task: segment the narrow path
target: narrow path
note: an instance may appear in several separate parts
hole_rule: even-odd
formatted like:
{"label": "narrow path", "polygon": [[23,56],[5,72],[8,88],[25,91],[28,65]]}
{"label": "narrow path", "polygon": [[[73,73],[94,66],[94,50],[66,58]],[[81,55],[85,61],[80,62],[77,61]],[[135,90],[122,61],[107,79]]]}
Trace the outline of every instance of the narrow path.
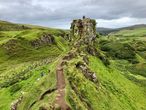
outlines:
{"label": "narrow path", "polygon": [[61,64],[62,64],[62,60],[61,62],[57,67],[56,73],[57,79],[57,95],[55,101],[55,108],[56,106],[62,110],[71,110],[69,106],[67,104],[65,100],[65,85],[66,87],[65,80],[63,70],[63,68]]}

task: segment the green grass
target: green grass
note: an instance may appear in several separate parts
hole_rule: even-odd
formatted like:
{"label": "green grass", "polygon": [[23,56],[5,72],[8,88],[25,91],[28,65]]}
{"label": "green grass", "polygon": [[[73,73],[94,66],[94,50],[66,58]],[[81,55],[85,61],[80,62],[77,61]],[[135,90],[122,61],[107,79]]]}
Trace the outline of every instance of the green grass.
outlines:
{"label": "green grass", "polygon": [[[133,83],[129,80],[123,75],[122,76],[121,72],[111,67],[112,68],[105,68],[105,66],[98,59],[94,57],[90,57],[90,67],[91,67],[93,71],[95,71],[101,83],[101,84],[105,90],[104,93],[108,95],[103,96],[103,99],[109,100],[107,104],[108,105],[103,105],[106,107],[110,106],[110,109],[116,109],[121,110],[119,109],[132,110],[142,110],[146,109],[146,105],[145,103],[146,99],[145,94],[142,88]],[[103,103],[101,99],[99,100],[99,104],[102,103]]]}
{"label": "green grass", "polygon": [[[20,109],[24,110],[23,109],[23,107],[29,107],[28,103],[29,104],[33,104],[31,102],[35,101],[33,100],[38,100],[38,99],[42,93],[49,89],[54,88],[55,88],[56,80],[54,71],[56,66],[56,62],[48,64],[46,64],[42,66],[37,67],[25,74],[30,74],[30,75],[27,79],[17,82],[17,87],[19,84],[21,88],[13,92],[11,89],[13,88],[14,90],[14,85],[12,86],[7,87],[9,88],[4,88],[0,90],[0,94],[4,97],[0,97],[0,108],[3,109],[8,110],[10,108],[10,104],[14,101],[20,96],[21,96],[21,92],[25,93],[24,94],[24,98],[22,102],[24,102],[20,105]],[[42,71],[45,75],[42,78],[41,75]]]}
{"label": "green grass", "polygon": [[[39,102],[40,95],[44,93],[46,90],[51,89],[56,87],[56,77],[55,70],[57,62],[56,62],[52,63],[52,64],[45,67],[45,70],[44,68],[41,70],[37,71],[37,72],[39,75],[39,77],[35,78],[35,80],[33,86],[31,83],[30,87],[27,87],[28,92],[26,92],[26,94],[23,100],[21,101],[23,102],[19,105],[19,109],[22,110],[27,108],[28,110],[30,106],[34,101],[37,101],[36,105],[34,105],[34,107],[36,106],[38,107],[39,105],[37,104],[42,102],[41,101]],[[42,70],[47,74],[42,78],[40,76],[40,72],[41,74]],[[53,96],[51,101],[50,99],[50,102],[53,101]],[[38,80],[36,79],[41,78]],[[47,71],[50,70],[50,72]],[[32,79],[29,80],[32,81]],[[49,104],[49,99],[48,102]]]}
{"label": "green grass", "polygon": [[115,33],[113,33],[113,35],[127,37],[145,37],[146,36],[145,32],[146,34],[146,28],[134,28],[136,29],[127,30],[129,29],[122,30]]}

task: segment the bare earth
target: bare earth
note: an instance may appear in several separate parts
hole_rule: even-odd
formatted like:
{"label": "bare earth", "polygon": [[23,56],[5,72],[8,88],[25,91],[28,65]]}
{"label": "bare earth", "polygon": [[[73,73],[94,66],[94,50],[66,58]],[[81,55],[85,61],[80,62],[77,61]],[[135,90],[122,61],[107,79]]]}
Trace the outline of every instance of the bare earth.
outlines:
{"label": "bare earth", "polygon": [[66,87],[65,80],[63,70],[63,66],[62,68],[61,64],[59,64],[56,71],[57,81],[57,95],[55,101],[55,105],[58,105],[61,110],[72,110],[70,108],[66,103],[65,98],[64,100],[65,96],[65,85]]}

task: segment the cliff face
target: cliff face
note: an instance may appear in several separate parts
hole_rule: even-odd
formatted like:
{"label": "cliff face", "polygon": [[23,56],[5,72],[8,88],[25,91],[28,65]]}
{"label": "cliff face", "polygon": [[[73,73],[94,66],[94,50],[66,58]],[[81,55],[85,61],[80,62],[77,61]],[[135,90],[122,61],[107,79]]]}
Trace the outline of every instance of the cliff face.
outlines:
{"label": "cliff face", "polygon": [[55,40],[53,36],[50,34],[45,34],[43,35],[37,39],[33,41],[31,41],[31,45],[35,47],[41,47],[39,46],[44,45],[55,44]]}
{"label": "cliff face", "polygon": [[73,20],[73,22],[71,24],[71,35],[74,37],[79,38],[77,37],[84,39],[85,43],[90,43],[95,39],[96,35],[96,21],[93,19],[88,18],[85,18],[81,19]]}

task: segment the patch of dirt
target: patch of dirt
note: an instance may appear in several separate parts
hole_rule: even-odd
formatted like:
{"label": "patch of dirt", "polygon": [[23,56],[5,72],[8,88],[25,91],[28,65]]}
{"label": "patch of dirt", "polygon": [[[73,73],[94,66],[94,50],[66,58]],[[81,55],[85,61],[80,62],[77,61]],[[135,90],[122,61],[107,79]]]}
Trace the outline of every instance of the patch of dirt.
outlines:
{"label": "patch of dirt", "polygon": [[57,67],[56,73],[57,79],[57,95],[55,101],[53,110],[57,109],[62,110],[71,110],[71,109],[67,104],[64,98],[65,98],[65,85],[66,87],[65,80],[63,70],[63,68],[61,64],[63,63],[61,62]]}

